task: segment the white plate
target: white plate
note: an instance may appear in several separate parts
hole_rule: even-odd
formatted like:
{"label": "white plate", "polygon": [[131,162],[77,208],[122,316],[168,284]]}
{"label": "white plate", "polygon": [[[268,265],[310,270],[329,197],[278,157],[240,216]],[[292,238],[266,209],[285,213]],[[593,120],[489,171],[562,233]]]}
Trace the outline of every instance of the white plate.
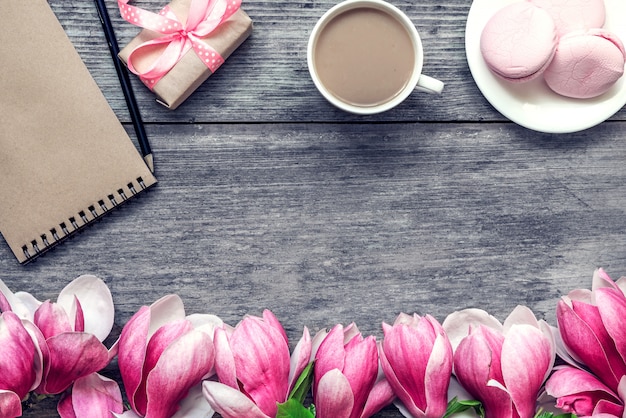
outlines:
{"label": "white plate", "polygon": [[[571,99],[556,94],[547,86],[541,77],[527,83],[517,84],[509,83],[496,77],[487,67],[480,52],[480,36],[486,23],[496,11],[505,6],[520,0],[474,0],[470,9],[467,21],[465,38],[466,54],[470,70],[477,85],[485,97],[499,112],[512,121],[529,129],[549,133],[566,133],[580,131],[596,125],[611,117],[626,104],[626,74],[607,92],[595,99]],[[626,0],[605,0],[607,15],[605,28],[619,36],[626,43]]]}

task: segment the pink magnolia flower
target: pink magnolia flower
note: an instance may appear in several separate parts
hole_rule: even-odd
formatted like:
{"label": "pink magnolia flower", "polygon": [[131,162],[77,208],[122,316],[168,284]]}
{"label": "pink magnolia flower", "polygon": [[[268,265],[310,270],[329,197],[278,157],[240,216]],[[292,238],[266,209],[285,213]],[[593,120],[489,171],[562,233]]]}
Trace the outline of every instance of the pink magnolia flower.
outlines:
{"label": "pink magnolia flower", "polygon": [[620,287],[624,279],[615,283],[601,268],[594,273],[592,290],[584,289],[575,289],[557,303],[557,315],[558,329],[566,353],[563,357],[575,365],[583,364],[603,383],[613,391],[617,391],[621,380],[626,374],[626,329],[623,325],[623,321],[626,316],[626,297]]}
{"label": "pink magnolia flower", "polygon": [[481,401],[485,409],[486,418],[532,418],[536,412],[537,399],[542,386],[552,369],[555,358],[555,343],[548,325],[543,321],[537,321],[533,313],[526,307],[518,306],[502,324],[482,310],[472,309],[451,313],[444,322],[443,326],[452,341],[454,352],[454,374],[461,385],[475,398]]}
{"label": "pink magnolia flower", "polygon": [[573,413],[579,417],[597,417],[601,414],[608,414],[613,417],[622,417],[624,412],[624,406],[620,398],[626,395],[626,378],[621,381],[619,388],[619,395],[606,386],[591,373],[574,367],[566,366],[554,372],[546,383],[546,390],[549,395],[557,399],[556,406],[567,413]]}
{"label": "pink magnolia flower", "polygon": [[402,313],[397,318],[392,326],[383,323],[384,338],[379,347],[379,352],[382,368],[389,383],[401,403],[397,405],[404,416],[418,418],[440,418],[445,414],[448,401],[447,397],[453,362],[453,354],[451,345],[445,332],[437,320],[431,316],[421,317],[415,314],[411,316]]}
{"label": "pink magnolia flower", "polygon": [[0,315],[0,417],[16,417],[22,415],[21,402],[31,390],[38,386],[41,376],[41,358],[33,339],[18,316],[8,310]]}
{"label": "pink magnolia flower", "polygon": [[377,346],[375,336],[363,337],[353,322],[345,328],[340,324],[333,327],[320,344],[315,355],[313,398],[316,408],[316,417],[321,418],[368,418],[392,402],[395,397],[387,379],[379,371],[379,362]]}
{"label": "pink magnolia flower", "polygon": [[[43,377],[35,392],[42,394],[57,394],[63,392],[77,379],[100,370],[108,364],[114,353],[110,353],[102,342],[108,335],[113,325],[114,309],[111,293],[105,283],[100,279],[91,275],[83,275],[72,281],[60,293],[55,304],[49,301],[40,302],[28,293],[20,292],[13,294],[4,285],[0,286],[0,307],[5,310],[9,309],[18,313],[37,342],[43,361]],[[27,326],[31,322],[35,327]]]}
{"label": "pink magnolia flower", "polygon": [[71,392],[65,392],[56,408],[61,418],[110,418],[112,413],[121,413],[123,409],[122,396],[118,384],[114,381],[96,373],[91,374],[77,379],[71,387]]}
{"label": "pink magnolia flower", "polygon": [[[174,416],[181,407],[203,410],[207,410],[208,406],[204,400],[195,396],[187,399],[190,393],[195,393],[192,389],[213,373],[215,352],[212,337],[214,328],[222,323],[218,317],[211,315],[194,315],[186,316],[182,300],[177,295],[168,295],[156,301],[150,306],[143,306],[125,325],[118,341],[118,365],[132,411],[123,416],[143,416],[149,418],[168,418]],[[194,405],[186,405],[187,400]],[[211,416],[212,410],[206,415]]]}
{"label": "pink magnolia flower", "polygon": [[281,324],[271,311],[265,310],[262,317],[247,316],[233,328],[226,326],[216,329],[215,334],[216,362],[216,372],[219,382],[207,381],[203,382],[203,393],[210,404],[223,418],[272,418],[276,416],[278,403],[285,402],[297,380],[311,359],[311,340],[307,327],[290,357],[288,339]]}

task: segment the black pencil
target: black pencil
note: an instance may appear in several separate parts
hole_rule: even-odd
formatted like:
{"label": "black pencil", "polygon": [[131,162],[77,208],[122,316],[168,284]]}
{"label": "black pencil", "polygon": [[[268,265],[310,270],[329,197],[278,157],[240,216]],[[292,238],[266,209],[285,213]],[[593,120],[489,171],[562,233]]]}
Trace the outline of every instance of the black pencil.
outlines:
{"label": "black pencil", "polygon": [[128,72],[118,57],[119,52],[119,48],[113,28],[104,0],[95,0],[101,22],[114,63],[115,68],[122,88],[130,115],[143,157],[150,170],[154,173],[154,166],[152,153],[145,130],[139,109],[132,88]]}

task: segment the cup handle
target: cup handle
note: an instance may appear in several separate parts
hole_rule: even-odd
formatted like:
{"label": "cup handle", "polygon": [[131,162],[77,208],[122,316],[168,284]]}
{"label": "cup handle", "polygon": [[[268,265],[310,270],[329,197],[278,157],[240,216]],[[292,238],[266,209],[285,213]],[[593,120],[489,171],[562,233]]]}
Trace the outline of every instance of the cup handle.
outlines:
{"label": "cup handle", "polygon": [[433,94],[440,94],[444,87],[444,83],[441,81],[431,77],[421,74],[419,78],[415,89],[421,91]]}

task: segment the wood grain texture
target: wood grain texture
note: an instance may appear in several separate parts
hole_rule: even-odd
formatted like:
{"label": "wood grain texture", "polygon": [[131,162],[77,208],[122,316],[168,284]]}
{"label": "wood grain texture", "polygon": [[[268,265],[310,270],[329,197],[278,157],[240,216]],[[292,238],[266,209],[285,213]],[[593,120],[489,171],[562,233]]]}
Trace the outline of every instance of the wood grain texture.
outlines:
{"label": "wood grain texture", "polygon": [[[308,33],[319,16],[334,3],[329,0],[249,0],[242,5],[255,22],[254,33],[182,107],[170,112],[154,102],[153,94],[132,77],[155,157],[157,186],[32,264],[20,267],[5,244],[0,245],[0,278],[13,290],[29,291],[40,300],[53,299],[71,279],[87,272],[102,277],[111,288],[116,308],[115,328],[107,343],[112,343],[133,313],[169,292],[181,295],[189,313],[215,313],[234,326],[244,315],[271,309],[283,323],[293,347],[306,325],[312,332],[339,323],[355,322],[364,334],[382,337],[381,322],[391,322],[399,312],[431,314],[441,321],[453,310],[480,306],[502,321],[517,304],[526,305],[554,325],[556,300],[574,287],[589,287],[594,269],[602,265],[615,279],[626,272],[626,181],[625,112],[622,108],[610,121],[580,133],[564,135],[539,134],[508,122],[486,102],[471,78],[464,55],[464,28],[471,0],[393,1],[410,16],[420,31],[427,50],[425,72],[447,82],[443,96],[416,94],[394,111],[366,118],[345,115],[324,102],[309,79],[305,51]],[[110,103],[132,135],[125,105],[92,0],[50,0],[52,7]],[[122,46],[139,31],[119,18],[115,1],[107,1]],[[56,417],[56,400],[48,398],[24,413],[31,417]],[[138,0],[133,4],[156,11],[164,4],[151,0]],[[392,406],[376,417],[400,417]],[[104,373],[119,378],[112,365]]]}
{"label": "wood grain texture", "polygon": [[391,322],[399,312],[430,313],[442,321],[449,312],[466,307],[482,307],[502,320],[518,304],[527,305],[553,325],[557,298],[575,287],[588,287],[594,269],[601,265],[616,276],[626,271],[624,251],[626,172],[623,163],[626,152],[620,142],[625,123],[617,122],[602,124],[578,138],[534,134],[512,124],[490,124],[487,131],[479,124],[230,124],[149,126],[160,183],[143,196],[26,268],[18,265],[5,247],[0,250],[0,276],[10,288],[33,292],[39,299],[53,298],[68,281],[85,272],[103,277],[112,290],[116,308],[116,333],[137,309],[168,293],[179,293],[189,312],[216,313],[233,326],[243,316],[271,309],[283,323],[293,344],[305,325],[313,331],[339,323],[355,322],[365,334],[381,337],[381,321]]}

